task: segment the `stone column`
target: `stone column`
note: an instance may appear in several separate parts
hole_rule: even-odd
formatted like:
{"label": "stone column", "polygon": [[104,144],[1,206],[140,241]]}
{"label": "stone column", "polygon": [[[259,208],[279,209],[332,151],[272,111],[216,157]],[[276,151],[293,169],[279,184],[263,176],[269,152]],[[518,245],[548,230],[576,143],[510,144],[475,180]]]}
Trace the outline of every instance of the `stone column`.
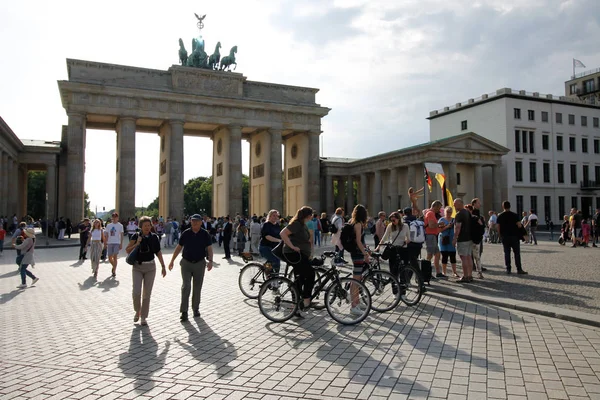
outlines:
{"label": "stone column", "polygon": [[283,179],[282,172],[282,130],[276,129],[271,129],[270,134],[270,182],[269,205],[270,209],[275,209],[283,214],[283,192],[282,179]]}
{"label": "stone column", "polygon": [[85,163],[85,146],[86,124],[86,117],[82,114],[70,113],[68,116],[67,139],[67,153],[66,204],[66,212],[65,219],[70,218],[73,223],[77,223],[84,217],[84,185]]}
{"label": "stone column", "polygon": [[361,174],[360,175],[360,182],[359,195],[360,203],[365,206],[368,211],[368,187],[367,174],[363,173]]}
{"label": "stone column", "polygon": [[336,178],[337,182],[337,187],[338,191],[336,199],[336,203],[335,206],[338,207],[345,207],[345,183],[343,179],[339,177]]}
{"label": "stone column", "polygon": [[483,166],[478,164],[477,164],[475,165],[474,166],[474,198],[476,197],[480,198],[483,202],[483,195],[484,197],[483,188]]}
{"label": "stone column", "polygon": [[503,181],[501,175],[501,166],[498,164],[493,164],[492,167],[492,208],[497,212],[501,212],[501,206],[502,198],[501,200],[502,193],[502,189]]}
{"label": "stone column", "polygon": [[8,179],[7,200],[7,216],[11,218],[13,214],[17,214],[19,221],[22,216],[17,208],[19,194],[18,189],[18,184],[20,180],[19,172],[14,161],[11,157],[8,157],[7,162]]}
{"label": "stone column", "polygon": [[[457,178],[457,165],[455,162],[451,162],[449,163],[448,164],[448,173],[446,182],[447,186],[447,187],[450,191],[454,199],[458,197]],[[467,199],[462,199],[465,201],[465,205],[466,203]]]}
{"label": "stone column", "polygon": [[399,207],[398,200],[398,181],[397,168],[391,168],[390,171],[389,184],[390,204],[390,208],[387,213],[395,212]]}
{"label": "stone column", "polygon": [[371,215],[374,216],[378,213],[383,210],[382,199],[382,179],[380,170],[376,170],[374,174],[373,205],[373,209],[370,210]]}
{"label": "stone column", "polygon": [[169,200],[168,215],[162,216],[166,219],[169,216],[177,218],[184,215],[184,155],[183,144],[184,132],[183,130],[184,122],[179,120],[169,120],[170,130],[170,149],[168,162],[169,174]]}
{"label": "stone column", "polygon": [[116,182],[116,199],[115,208],[122,219],[129,219],[135,215],[135,180],[136,176],[135,169],[135,149],[136,119],[129,117],[119,118],[117,125],[117,159]]}
{"label": "stone column", "polygon": [[22,217],[27,215],[28,197],[28,167],[19,165],[19,163],[15,161],[14,168],[17,172],[18,178],[19,176],[18,182],[15,183],[15,187],[17,188],[18,194],[17,198],[15,200],[16,202],[15,207],[17,211],[17,215]]}
{"label": "stone column", "polygon": [[335,211],[335,205],[333,201],[333,177],[330,175],[325,175],[325,202],[326,200],[325,209],[326,211],[329,216],[333,214]]}
{"label": "stone column", "polygon": [[319,155],[320,153],[319,132],[310,132],[308,135],[308,162],[307,173],[308,186],[306,191],[307,195],[307,205],[311,207],[315,212],[320,213],[321,211],[320,196],[320,162]]}
{"label": "stone column", "polygon": [[347,205],[346,203],[347,210],[351,210],[354,208],[355,204],[354,192],[353,187],[353,177],[350,175],[348,175],[347,180],[346,192],[347,194]]}
{"label": "stone column", "polygon": [[0,215],[8,215],[8,182],[9,178],[8,169],[8,154],[2,151],[0,159]]}
{"label": "stone column", "polygon": [[[47,165],[46,186],[46,192],[48,196],[47,204],[44,213],[47,221],[54,221],[56,218],[57,185],[56,172],[56,165]],[[47,209],[47,215],[45,214]]]}
{"label": "stone column", "polygon": [[412,164],[408,166],[407,174],[408,188],[412,187],[415,191],[419,189],[420,189],[421,186],[417,187],[416,170],[416,165]]}
{"label": "stone column", "polygon": [[233,218],[238,213],[243,214],[242,203],[242,160],[241,147],[242,137],[241,126],[237,125],[229,125],[229,172],[229,189],[228,187],[229,195],[228,208],[227,213]]}

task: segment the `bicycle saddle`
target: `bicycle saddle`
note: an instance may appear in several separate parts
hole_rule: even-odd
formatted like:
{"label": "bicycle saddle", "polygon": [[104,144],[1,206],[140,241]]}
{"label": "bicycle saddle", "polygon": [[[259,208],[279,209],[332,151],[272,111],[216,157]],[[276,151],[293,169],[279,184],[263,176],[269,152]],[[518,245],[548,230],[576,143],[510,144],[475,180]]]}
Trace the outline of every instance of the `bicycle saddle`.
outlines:
{"label": "bicycle saddle", "polygon": [[336,256],[336,252],[334,251],[326,251],[322,254],[326,257],[331,258]]}

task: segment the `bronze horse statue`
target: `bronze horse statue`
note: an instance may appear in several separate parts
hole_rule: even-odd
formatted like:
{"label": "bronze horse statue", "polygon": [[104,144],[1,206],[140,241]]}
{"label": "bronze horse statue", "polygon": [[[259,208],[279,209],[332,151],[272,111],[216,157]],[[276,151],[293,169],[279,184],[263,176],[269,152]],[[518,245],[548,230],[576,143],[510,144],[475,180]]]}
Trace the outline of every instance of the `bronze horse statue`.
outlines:
{"label": "bronze horse statue", "polygon": [[210,69],[214,70],[218,70],[219,66],[219,63],[221,59],[220,53],[219,49],[221,48],[221,44],[219,41],[216,45],[214,53],[209,57],[208,65]]}
{"label": "bronze horse statue", "polygon": [[237,46],[233,46],[230,51],[229,56],[226,56],[222,58],[219,71],[220,70],[230,70],[231,66],[231,65],[235,65],[234,69],[234,71],[237,66],[237,64],[235,58],[235,53],[237,53]]}
{"label": "bronze horse statue", "polygon": [[184,46],[182,39],[180,37],[179,42],[179,47],[180,45],[179,52],[179,60],[182,66],[186,66],[187,65],[188,55],[187,51]]}

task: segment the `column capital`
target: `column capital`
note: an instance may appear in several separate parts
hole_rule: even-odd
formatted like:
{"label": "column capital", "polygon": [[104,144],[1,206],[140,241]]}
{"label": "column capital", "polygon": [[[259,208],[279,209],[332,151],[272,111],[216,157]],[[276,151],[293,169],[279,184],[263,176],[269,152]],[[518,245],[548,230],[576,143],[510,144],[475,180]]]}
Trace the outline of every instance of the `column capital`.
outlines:
{"label": "column capital", "polygon": [[175,119],[171,119],[167,122],[171,125],[181,125],[185,124],[185,121],[183,120]]}
{"label": "column capital", "polygon": [[85,113],[69,111],[68,110],[67,115],[70,118],[82,118],[86,117],[86,115]]}
{"label": "column capital", "polygon": [[120,116],[119,118],[118,116],[118,121],[131,121],[136,122],[137,120],[137,118],[136,117],[128,116]]}

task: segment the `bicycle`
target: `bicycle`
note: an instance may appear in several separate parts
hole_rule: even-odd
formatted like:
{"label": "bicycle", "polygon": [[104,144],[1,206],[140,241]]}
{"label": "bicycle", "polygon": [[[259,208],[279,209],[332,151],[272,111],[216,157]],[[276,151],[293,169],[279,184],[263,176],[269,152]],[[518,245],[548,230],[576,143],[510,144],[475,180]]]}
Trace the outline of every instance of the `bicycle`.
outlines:
{"label": "bicycle", "polygon": [[[399,252],[395,252],[399,268],[398,269],[398,276],[397,280],[400,286],[400,298],[402,302],[408,306],[413,306],[419,303],[424,292],[423,285],[423,279],[420,271],[414,266],[410,262],[406,263],[402,259]],[[372,254],[376,268],[380,268],[380,262],[381,254],[374,252]],[[383,246],[391,246],[391,243],[384,243]]]}
{"label": "bicycle", "polygon": [[[352,278],[340,277],[340,272],[334,262],[328,269],[323,269],[324,273],[318,277],[310,299],[312,308],[321,309],[319,305],[313,305],[312,301],[319,298],[321,292],[325,293],[324,303],[329,315],[337,322],[346,325],[358,324],[368,316],[371,308],[371,298],[368,288],[361,282]],[[274,322],[284,322],[292,318],[297,312],[303,302],[295,283],[287,278],[279,276],[268,280],[261,286],[258,297],[259,309],[266,318]],[[322,266],[325,259],[335,257],[335,252],[325,252],[319,260]]]}

